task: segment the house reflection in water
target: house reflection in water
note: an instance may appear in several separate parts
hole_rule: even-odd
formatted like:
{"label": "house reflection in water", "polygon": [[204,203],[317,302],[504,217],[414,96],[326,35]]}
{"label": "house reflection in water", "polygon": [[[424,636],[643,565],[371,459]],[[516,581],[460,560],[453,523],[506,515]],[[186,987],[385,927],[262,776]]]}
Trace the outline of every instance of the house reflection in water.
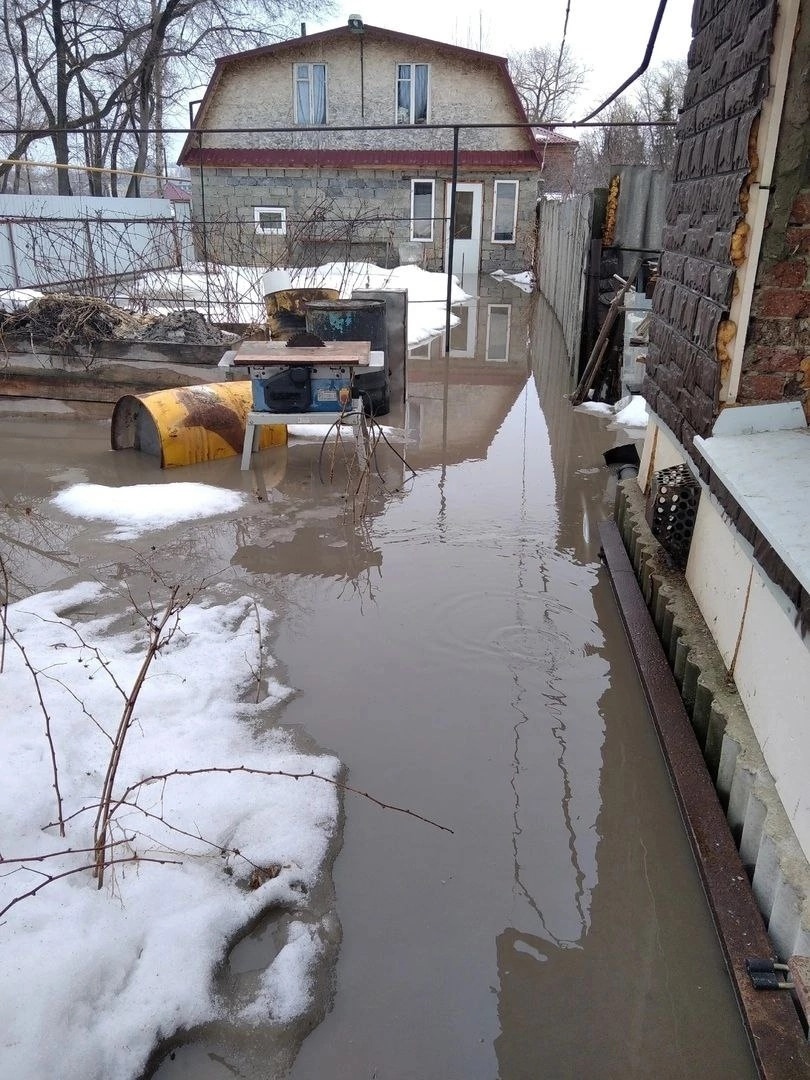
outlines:
{"label": "house reflection in water", "polygon": [[462,282],[466,292],[478,295],[452,309],[459,322],[451,329],[449,357],[445,352],[444,334],[409,350],[408,367],[408,397],[406,426],[409,460],[416,468],[442,464],[446,466],[485,457],[494,437],[525,386],[529,370],[529,333],[534,297],[509,284],[490,278]]}

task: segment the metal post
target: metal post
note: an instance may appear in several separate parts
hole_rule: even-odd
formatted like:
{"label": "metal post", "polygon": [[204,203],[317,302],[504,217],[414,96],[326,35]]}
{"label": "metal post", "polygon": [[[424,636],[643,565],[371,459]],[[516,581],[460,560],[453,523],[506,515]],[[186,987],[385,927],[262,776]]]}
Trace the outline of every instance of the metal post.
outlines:
{"label": "metal post", "polygon": [[200,183],[201,203],[203,259],[206,283],[206,300],[208,321],[211,321],[210,275],[208,259],[207,228],[205,201],[205,179],[202,149],[203,136],[201,130],[198,134],[198,146],[200,165]]}
{"label": "metal post", "polygon": [[449,230],[447,264],[446,268],[447,276],[446,315],[445,332],[445,355],[449,355],[450,351],[451,311],[453,277],[454,241],[458,171],[459,125],[455,125],[453,129],[453,163],[451,185],[451,198],[449,220]]}

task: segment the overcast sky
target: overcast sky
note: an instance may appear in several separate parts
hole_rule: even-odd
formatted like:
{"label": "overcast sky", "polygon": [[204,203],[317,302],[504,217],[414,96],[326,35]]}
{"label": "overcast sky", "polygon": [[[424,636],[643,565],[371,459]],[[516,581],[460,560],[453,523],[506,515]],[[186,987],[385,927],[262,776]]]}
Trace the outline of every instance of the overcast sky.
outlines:
{"label": "overcast sky", "polygon": [[[537,45],[560,46],[567,0],[479,0],[470,4],[437,0],[405,0],[400,5],[387,0],[357,0],[341,4],[335,15],[321,23],[308,22],[308,33],[343,25],[351,13],[360,15],[365,23],[503,55]],[[574,55],[590,69],[587,86],[580,101],[581,107],[599,103],[641,63],[659,0],[571,0],[567,39]],[[664,60],[685,59],[691,38],[691,0],[669,0],[652,59],[653,65]]]}

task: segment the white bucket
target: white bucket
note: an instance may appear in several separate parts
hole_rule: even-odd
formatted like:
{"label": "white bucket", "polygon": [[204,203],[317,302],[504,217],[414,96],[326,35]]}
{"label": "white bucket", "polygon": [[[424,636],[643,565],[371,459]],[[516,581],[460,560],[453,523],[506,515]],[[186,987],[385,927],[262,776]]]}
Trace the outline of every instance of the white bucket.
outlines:
{"label": "white bucket", "polygon": [[263,296],[267,296],[279,291],[290,289],[292,286],[292,281],[290,273],[286,270],[282,269],[268,270],[262,277]]}

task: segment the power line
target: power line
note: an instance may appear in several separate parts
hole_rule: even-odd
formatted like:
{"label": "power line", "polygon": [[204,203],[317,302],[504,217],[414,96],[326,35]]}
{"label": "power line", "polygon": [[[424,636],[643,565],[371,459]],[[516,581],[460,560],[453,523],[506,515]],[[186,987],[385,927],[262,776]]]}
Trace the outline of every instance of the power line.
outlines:
{"label": "power line", "polygon": [[566,43],[567,31],[571,6],[571,0],[567,0],[566,7],[563,30],[560,46],[555,69],[554,86],[552,97],[552,104],[556,107],[558,89],[560,73]]}
{"label": "power line", "polygon": [[[609,105],[629,87],[639,76],[645,72],[649,64],[665,9],[667,0],[659,0],[659,5],[652,28],[642,63],[636,71],[616,90],[603,102],[582,120],[578,122],[578,126],[584,126]],[[607,123],[599,126],[619,126]]]}

